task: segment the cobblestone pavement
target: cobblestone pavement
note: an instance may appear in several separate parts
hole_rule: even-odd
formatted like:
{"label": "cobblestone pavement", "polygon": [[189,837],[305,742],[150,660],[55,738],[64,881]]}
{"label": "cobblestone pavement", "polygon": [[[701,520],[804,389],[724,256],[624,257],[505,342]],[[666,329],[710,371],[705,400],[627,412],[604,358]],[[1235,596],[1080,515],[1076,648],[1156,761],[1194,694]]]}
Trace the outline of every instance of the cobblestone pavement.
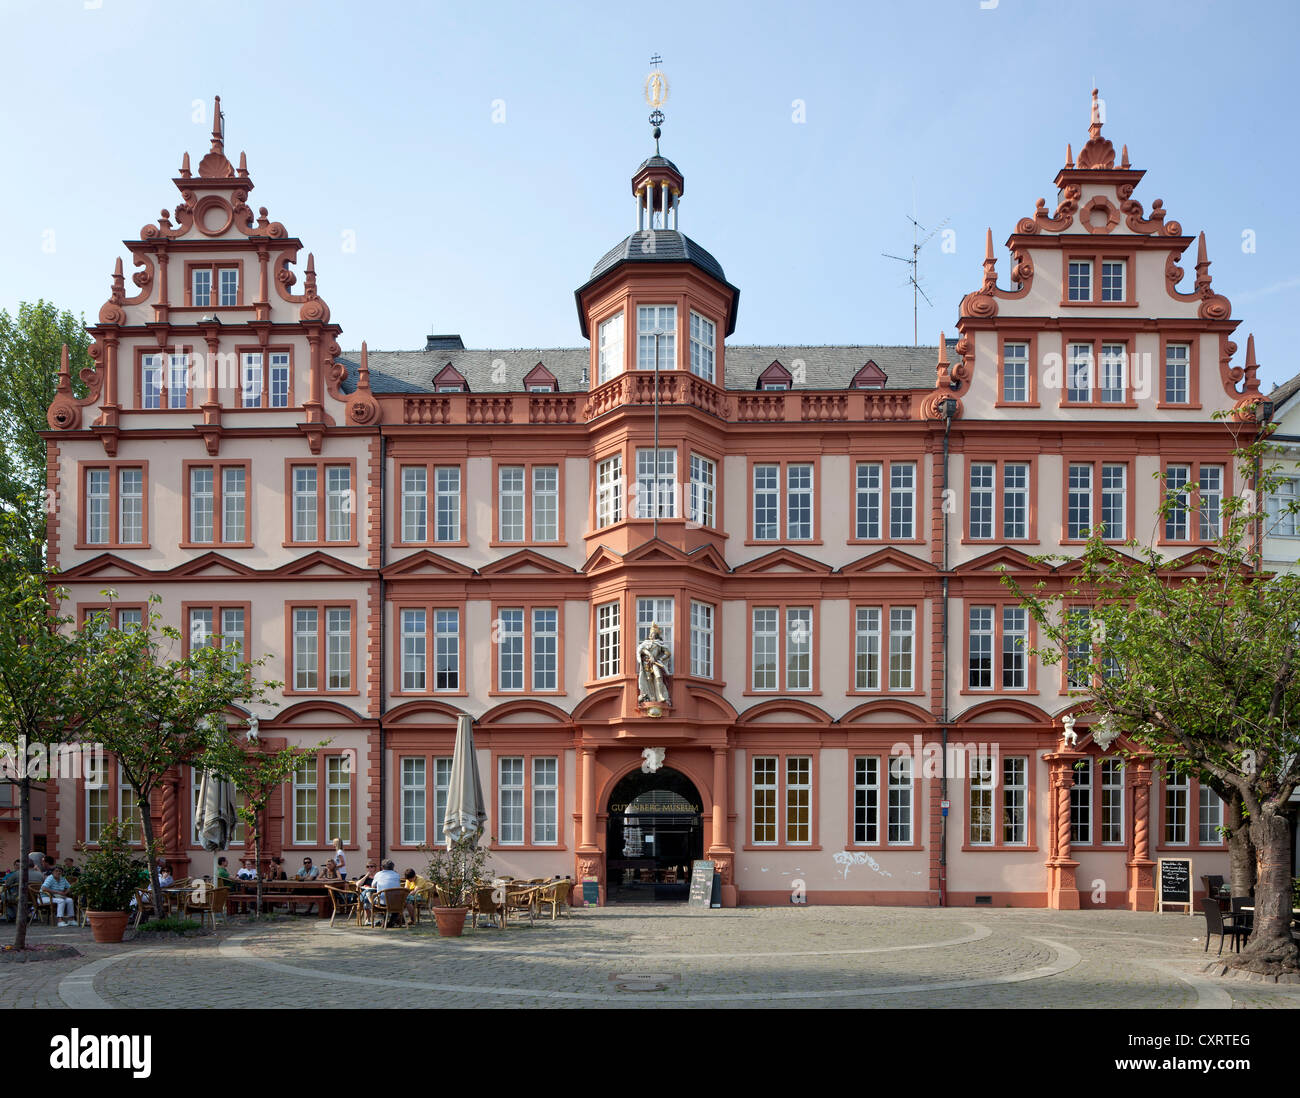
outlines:
{"label": "cobblestone pavement", "polygon": [[614,907],[575,911],[572,918],[469,932],[461,939],[440,939],[432,925],[384,931],[329,926],[313,918],[283,919],[259,925],[235,922],[201,938],[153,941],[146,935],[113,947],[93,944],[88,930],[33,928],[32,941],[75,945],[82,958],[0,966],[0,1005],[22,1007],[232,1007],[431,1006],[612,1007],[681,1006],[1097,1008],[1300,1008],[1300,988],[1207,976],[1202,919],[1183,915],[1025,910],[818,907],[689,912],[684,908]]}

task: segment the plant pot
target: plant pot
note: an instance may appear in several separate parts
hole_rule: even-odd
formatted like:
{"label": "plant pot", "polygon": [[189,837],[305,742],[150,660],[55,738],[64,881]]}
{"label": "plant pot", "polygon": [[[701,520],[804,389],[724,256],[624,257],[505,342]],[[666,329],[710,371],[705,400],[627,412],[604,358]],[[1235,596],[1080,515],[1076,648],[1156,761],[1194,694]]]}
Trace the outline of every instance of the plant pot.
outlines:
{"label": "plant pot", "polygon": [[120,943],[123,939],[125,930],[129,917],[126,912],[109,912],[87,911],[87,917],[91,927],[94,941],[101,943]]}
{"label": "plant pot", "polygon": [[468,907],[442,907],[434,906],[433,911],[440,936],[447,937],[461,937],[468,912]]}

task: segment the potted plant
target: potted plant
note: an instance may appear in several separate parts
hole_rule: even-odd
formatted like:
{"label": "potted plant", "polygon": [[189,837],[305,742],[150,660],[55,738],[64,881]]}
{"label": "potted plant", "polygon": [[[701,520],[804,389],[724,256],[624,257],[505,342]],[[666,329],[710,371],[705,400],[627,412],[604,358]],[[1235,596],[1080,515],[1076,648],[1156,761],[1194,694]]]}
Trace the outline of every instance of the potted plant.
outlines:
{"label": "potted plant", "polygon": [[479,835],[469,835],[453,841],[449,847],[425,848],[430,856],[427,878],[433,884],[436,894],[433,910],[440,936],[461,936],[477,883],[486,877],[487,850],[479,844]]}
{"label": "potted plant", "polygon": [[133,857],[133,850],[124,837],[120,821],[113,819],[106,823],[100,834],[97,847],[83,847],[85,860],[73,891],[86,913],[96,942],[121,942],[125,931],[131,901],[140,882],[140,865]]}

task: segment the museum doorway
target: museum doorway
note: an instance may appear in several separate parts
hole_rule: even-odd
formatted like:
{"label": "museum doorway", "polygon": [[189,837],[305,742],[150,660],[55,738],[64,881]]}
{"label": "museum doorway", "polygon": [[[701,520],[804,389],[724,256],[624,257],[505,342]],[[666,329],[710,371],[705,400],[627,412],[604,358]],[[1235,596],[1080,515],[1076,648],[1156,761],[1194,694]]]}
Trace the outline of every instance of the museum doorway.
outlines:
{"label": "museum doorway", "polygon": [[607,876],[606,891],[607,902],[685,902],[688,896],[691,864],[703,856],[702,800],[694,784],[681,772],[665,767],[652,774],[634,770],[618,782],[609,796],[606,855]]}

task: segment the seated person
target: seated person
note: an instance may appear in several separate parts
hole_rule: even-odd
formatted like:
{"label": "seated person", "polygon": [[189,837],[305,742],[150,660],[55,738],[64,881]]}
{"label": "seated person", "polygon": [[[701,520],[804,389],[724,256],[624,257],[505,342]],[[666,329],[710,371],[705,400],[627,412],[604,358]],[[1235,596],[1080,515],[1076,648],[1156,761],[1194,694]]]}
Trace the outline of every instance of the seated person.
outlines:
{"label": "seated person", "polygon": [[282,881],[287,879],[283,866],[283,858],[279,856],[271,857],[267,875],[267,879],[275,881]]}
{"label": "seated person", "polygon": [[219,856],[217,863],[217,868],[218,888],[231,880],[231,875],[228,868],[228,862],[226,856]]}
{"label": "seated person", "polygon": [[308,857],[303,859],[303,864],[295,874],[295,879],[300,881],[317,880],[319,873],[318,869],[314,866],[311,858]]}
{"label": "seated person", "polygon": [[383,863],[383,868],[374,874],[370,892],[368,896],[363,893],[363,902],[368,902],[368,898],[373,898],[374,894],[383,892],[390,889],[397,889],[402,888],[402,880],[396,872],[393,860],[388,860]]}
{"label": "seated person", "polygon": [[39,899],[42,905],[56,903],[57,926],[62,927],[76,924],[66,921],[74,916],[73,900],[71,896],[71,883],[63,874],[62,868],[56,864],[44,881]]}
{"label": "seated person", "polygon": [[171,887],[174,883],[174,876],[172,867],[169,862],[159,871],[159,881],[160,887],[165,888]]}
{"label": "seated person", "polygon": [[318,876],[318,880],[336,882],[341,880],[337,868],[333,859],[327,859],[322,863]]}
{"label": "seated person", "polygon": [[236,879],[240,880],[255,881],[258,875],[251,858],[242,858],[239,869],[236,874]]}
{"label": "seated person", "polygon": [[411,867],[404,872],[403,883],[408,891],[407,909],[409,918],[413,919],[416,906],[421,895],[430,903],[435,903],[437,899],[433,884],[426,878],[420,875]]}

